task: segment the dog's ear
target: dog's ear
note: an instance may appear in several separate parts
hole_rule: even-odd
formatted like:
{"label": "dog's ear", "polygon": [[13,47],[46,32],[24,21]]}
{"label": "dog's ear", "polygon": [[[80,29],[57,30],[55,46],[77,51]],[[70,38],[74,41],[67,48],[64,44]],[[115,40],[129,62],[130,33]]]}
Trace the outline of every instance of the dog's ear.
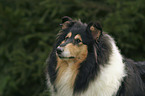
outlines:
{"label": "dog's ear", "polygon": [[69,16],[65,16],[63,17],[62,18],[62,24],[66,22],[67,21],[72,21],[72,18],[68,17]]}
{"label": "dog's ear", "polygon": [[60,24],[62,27],[62,29],[65,29],[73,25],[74,24],[73,19],[67,16],[63,16],[65,17],[62,17],[62,24]]}
{"label": "dog's ear", "polygon": [[93,39],[97,41],[100,37],[102,34],[102,28],[99,22],[92,22],[88,24],[87,29],[90,33],[91,31],[91,34],[93,38]]}

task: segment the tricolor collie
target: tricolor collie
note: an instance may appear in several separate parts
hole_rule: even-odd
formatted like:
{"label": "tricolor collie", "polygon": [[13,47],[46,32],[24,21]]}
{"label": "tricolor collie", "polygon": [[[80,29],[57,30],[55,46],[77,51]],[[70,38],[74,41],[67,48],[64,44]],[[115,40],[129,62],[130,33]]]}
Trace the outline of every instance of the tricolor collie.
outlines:
{"label": "tricolor collie", "polygon": [[66,16],[62,18],[62,28],[59,33],[58,36],[56,43],[53,48],[53,49],[47,61],[48,66],[47,69],[47,79],[48,85],[50,88],[51,96],[145,96],[145,83],[144,81],[145,77],[144,72],[145,74],[145,62],[134,62],[134,61],[123,58],[118,49],[112,37],[102,31],[102,28],[99,23],[94,23],[94,22],[87,24],[80,21],[74,20],[69,17]]}

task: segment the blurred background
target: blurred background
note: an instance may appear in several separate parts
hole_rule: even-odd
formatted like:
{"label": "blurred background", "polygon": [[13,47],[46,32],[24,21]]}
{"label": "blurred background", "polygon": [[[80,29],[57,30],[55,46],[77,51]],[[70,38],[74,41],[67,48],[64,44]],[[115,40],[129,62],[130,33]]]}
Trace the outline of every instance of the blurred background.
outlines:
{"label": "blurred background", "polygon": [[84,22],[88,23],[91,21],[100,21],[102,24],[104,32],[105,31],[114,37],[121,52],[124,56],[133,59],[137,61],[145,60],[145,5],[145,0],[0,0],[0,96],[49,96],[49,91],[47,90],[45,76],[45,69],[46,65],[45,62],[50,52],[55,41],[56,35],[60,29],[61,17],[65,16],[69,16],[75,19],[80,19]]}

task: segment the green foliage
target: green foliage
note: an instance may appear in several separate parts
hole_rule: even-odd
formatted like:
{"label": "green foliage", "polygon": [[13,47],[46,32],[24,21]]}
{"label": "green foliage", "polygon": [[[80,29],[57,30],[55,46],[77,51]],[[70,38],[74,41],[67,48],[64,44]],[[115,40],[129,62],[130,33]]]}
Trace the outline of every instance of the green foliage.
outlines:
{"label": "green foliage", "polygon": [[144,55],[145,49],[145,43],[144,45],[145,40],[144,35],[145,37],[145,32],[144,28],[145,24],[145,15],[143,10],[145,10],[144,4],[145,2],[144,0],[140,0],[136,1],[137,0],[131,1],[125,1],[125,0],[120,3],[115,2],[111,2],[110,0],[110,4],[113,5],[114,5],[115,3],[116,7],[112,13],[108,14],[107,19],[106,17],[103,23],[104,25],[104,29],[108,32],[114,36],[117,41],[119,48],[121,48],[121,52],[126,56],[130,58],[132,58],[136,60],[141,60],[145,59],[145,53]]}
{"label": "green foliage", "polygon": [[111,0],[97,0],[99,1],[91,0],[31,0],[0,0],[0,96],[49,96],[49,92],[46,89],[45,70],[46,66],[45,61],[49,54],[55,41],[56,35],[59,30],[59,24],[61,21],[61,17],[65,16],[69,16],[75,19],[82,19],[83,22],[97,21],[101,21],[104,29],[102,30],[106,31],[114,37],[122,53],[127,57],[132,58],[136,60],[141,60],[145,59],[145,47],[144,40],[145,32],[144,28],[145,24],[145,13],[144,15],[145,5],[144,7],[145,1],[143,0],[117,0],[119,1]]}

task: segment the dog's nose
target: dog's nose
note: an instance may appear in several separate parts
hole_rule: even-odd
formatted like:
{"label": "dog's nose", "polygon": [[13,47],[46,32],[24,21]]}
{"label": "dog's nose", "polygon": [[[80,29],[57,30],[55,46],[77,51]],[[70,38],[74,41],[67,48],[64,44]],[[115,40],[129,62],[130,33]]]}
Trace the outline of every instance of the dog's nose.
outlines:
{"label": "dog's nose", "polygon": [[57,47],[56,52],[57,50],[57,54],[61,54],[62,53],[64,49],[61,47]]}

